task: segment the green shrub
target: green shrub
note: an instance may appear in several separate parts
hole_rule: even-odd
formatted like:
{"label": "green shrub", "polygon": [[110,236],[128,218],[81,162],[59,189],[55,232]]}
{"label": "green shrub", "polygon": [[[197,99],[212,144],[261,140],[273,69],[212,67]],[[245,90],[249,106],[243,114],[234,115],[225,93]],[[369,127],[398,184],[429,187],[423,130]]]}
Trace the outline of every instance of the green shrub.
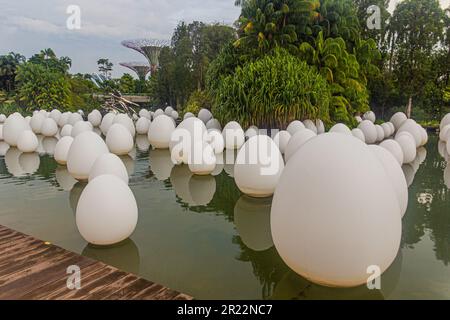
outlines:
{"label": "green shrub", "polygon": [[185,113],[190,112],[196,115],[197,115],[200,110],[201,109],[205,108],[206,109],[211,109],[211,105],[212,105],[211,99],[207,93],[206,91],[194,91],[190,96],[188,101],[186,105],[182,110],[182,114],[184,115]]}

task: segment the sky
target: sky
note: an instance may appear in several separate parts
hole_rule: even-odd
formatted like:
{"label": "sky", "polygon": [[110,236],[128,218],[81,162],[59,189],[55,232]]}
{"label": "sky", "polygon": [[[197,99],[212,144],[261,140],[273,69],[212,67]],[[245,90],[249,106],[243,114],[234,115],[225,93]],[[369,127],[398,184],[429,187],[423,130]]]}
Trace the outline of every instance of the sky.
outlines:
{"label": "sky", "polygon": [[[218,22],[230,25],[238,18],[241,9],[234,6],[234,0],[68,0],[0,0],[0,54],[5,54],[11,51],[18,52],[28,57],[44,48],[52,48],[58,56],[69,56],[72,60],[71,72],[91,73],[96,72],[98,58],[109,58],[114,64],[113,76],[119,76],[125,72],[132,72],[118,65],[119,62],[140,61],[145,61],[144,57],[135,51],[125,48],[120,45],[121,40],[140,38],[149,38],[165,40],[170,40],[173,30],[180,21],[191,22],[195,20],[206,22]],[[66,11],[70,5],[77,5],[80,9],[80,29],[68,29],[66,23],[70,15]],[[440,0],[444,7],[450,6],[450,0]],[[398,1],[391,0],[391,12]]]}

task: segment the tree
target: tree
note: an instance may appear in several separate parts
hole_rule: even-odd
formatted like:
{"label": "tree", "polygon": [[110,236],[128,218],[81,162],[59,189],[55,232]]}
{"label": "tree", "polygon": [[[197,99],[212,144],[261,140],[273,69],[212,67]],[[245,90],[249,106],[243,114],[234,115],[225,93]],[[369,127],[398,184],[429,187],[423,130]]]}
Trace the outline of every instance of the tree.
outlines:
{"label": "tree", "polygon": [[37,64],[44,66],[47,70],[55,70],[62,73],[67,74],[71,66],[72,62],[69,57],[62,57],[58,58],[52,49],[49,48],[42,50],[41,49],[40,53],[33,55],[29,60],[30,63]]}
{"label": "tree", "polygon": [[99,72],[106,78],[109,79],[111,78],[111,74],[113,66],[113,62],[112,64],[109,60],[110,59],[102,58],[97,61],[97,63]]}
{"label": "tree", "polygon": [[25,62],[25,57],[19,54],[12,52],[8,53],[10,54],[0,56],[0,90],[3,90],[7,92],[12,92],[16,87],[16,81],[15,81],[17,69],[19,65]]}
{"label": "tree", "polygon": [[134,93],[136,92],[135,87],[135,81],[133,77],[130,74],[126,73],[122,75],[122,76],[119,80],[119,91],[124,94]]}

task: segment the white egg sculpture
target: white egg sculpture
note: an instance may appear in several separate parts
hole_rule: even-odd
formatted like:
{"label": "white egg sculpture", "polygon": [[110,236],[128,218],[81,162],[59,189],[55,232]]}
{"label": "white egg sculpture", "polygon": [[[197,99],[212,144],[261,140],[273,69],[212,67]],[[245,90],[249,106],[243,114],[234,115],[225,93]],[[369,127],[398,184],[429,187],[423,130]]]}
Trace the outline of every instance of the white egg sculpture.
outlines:
{"label": "white egg sculpture", "polygon": [[0,123],[4,123],[6,119],[6,116],[4,114],[0,114]]}
{"label": "white egg sculpture", "polygon": [[422,146],[426,145],[428,142],[428,133],[426,129],[422,127],[420,127],[421,133],[422,138],[421,145]]}
{"label": "white egg sculpture", "polygon": [[232,121],[228,123],[227,123],[224,128],[222,132],[223,138],[224,136],[225,148],[228,149],[232,150],[235,149],[240,149],[243,144],[244,144],[245,140],[245,134],[241,126],[236,121]]}
{"label": "white egg sculpture", "polygon": [[356,128],[351,131],[353,136],[361,141],[365,143],[365,137],[363,131],[358,128]]}
{"label": "white egg sculpture", "polygon": [[89,131],[93,131],[93,125],[88,121],[79,121],[77,122],[76,122],[71,131],[71,136],[75,138],[77,136],[83,132]]}
{"label": "white egg sculpture", "polygon": [[127,170],[123,162],[117,155],[110,153],[105,153],[97,158],[92,167],[89,176],[89,183],[97,177],[103,175],[108,174],[116,176],[127,184],[129,183],[129,178]]}
{"label": "white egg sculpture", "polygon": [[57,123],[59,127],[63,127],[64,125],[68,124],[71,112],[65,112],[63,113],[62,113],[57,122]]}
{"label": "white egg sculpture", "polygon": [[218,120],[213,118],[214,119],[210,119],[206,124],[206,128],[209,129],[217,129],[221,131],[222,129],[222,128],[219,121]]}
{"label": "white egg sculpture", "polygon": [[259,130],[258,127],[254,126],[250,126],[245,132],[244,135],[246,139],[247,140],[252,137],[257,136],[259,134]]}
{"label": "white egg sculpture", "polygon": [[169,117],[163,114],[156,117],[151,123],[149,127],[148,136],[149,141],[153,148],[158,149],[168,149],[172,133],[176,129],[173,120]]}
{"label": "white egg sculpture", "polygon": [[141,109],[138,114],[140,118],[141,117],[142,119],[142,117],[146,118],[150,120],[151,118],[150,112],[146,109]]}
{"label": "white egg sculpture", "polygon": [[6,142],[2,141],[0,141],[0,156],[5,156],[10,147]]}
{"label": "white egg sculpture", "polygon": [[450,124],[450,113],[447,113],[442,119],[440,123],[440,130],[442,130],[446,125]]}
{"label": "white egg sculpture", "polygon": [[407,119],[408,119],[406,115],[402,112],[397,112],[391,117],[390,121],[394,126],[396,131],[397,130],[398,130]]}
{"label": "white egg sculpture", "polygon": [[54,158],[56,162],[62,165],[66,165],[67,164],[67,160],[70,148],[74,140],[74,138],[70,136],[64,136],[57,142],[54,153]]}
{"label": "white egg sculpture", "polygon": [[153,120],[154,119],[161,115],[165,115],[164,111],[162,109],[158,109],[154,112],[153,116]]}
{"label": "white egg sculpture", "polygon": [[291,139],[291,134],[286,130],[287,131],[284,130],[277,132],[273,139],[279,150],[282,154],[285,154],[286,149],[290,139]]}
{"label": "white egg sculpture", "polygon": [[374,124],[369,120],[363,120],[358,126],[359,129],[363,131],[365,138],[365,140],[367,144],[372,144],[376,142],[378,138],[378,133],[376,128]]}
{"label": "white egg sculpture", "polygon": [[297,132],[305,128],[304,124],[300,121],[296,120],[293,120],[288,126],[286,130],[287,131],[291,134],[292,137],[296,132]]}
{"label": "white egg sculpture", "polygon": [[198,114],[198,118],[206,124],[207,122],[213,118],[213,116],[211,112],[207,109],[201,109]]}
{"label": "white egg sculpture", "polygon": [[317,130],[317,134],[321,134],[325,133],[325,127],[323,121],[319,119],[318,118],[315,122],[315,123]]}
{"label": "white egg sculpture", "polygon": [[291,157],[308,141],[313,138],[317,136],[314,132],[308,129],[303,129],[294,134],[290,139],[286,147],[285,154],[284,153],[286,162],[288,162]]}
{"label": "white egg sculpture", "polygon": [[336,133],[327,133],[318,136],[303,146],[302,151],[295,154],[285,167],[275,191],[271,211],[271,232],[276,249],[285,263],[298,274],[315,283],[332,287],[353,287],[366,284],[368,277],[367,266],[378,265],[382,274],[391,264],[399,251],[402,230],[400,208],[395,192],[381,163],[364,143],[350,136]]}
{"label": "white egg sculpture", "polygon": [[382,130],[383,128],[384,135],[384,139],[389,137],[394,132],[391,132],[391,126],[386,122],[382,124],[381,125]]}
{"label": "white egg sculpture", "polygon": [[59,118],[61,117],[62,113],[57,109],[53,109],[50,113],[49,117],[52,118],[58,125]]}
{"label": "white egg sculpture", "polygon": [[3,124],[0,124],[0,141],[3,141]]}
{"label": "white egg sculpture", "polygon": [[136,200],[131,190],[123,180],[113,175],[107,174],[97,177],[88,183],[88,184],[81,194],[78,203],[76,211],[76,223],[79,231],[83,238],[88,242],[97,245],[111,245],[122,241],[129,237],[133,232],[137,224],[138,218],[138,209]]}
{"label": "white egg sculpture", "polygon": [[170,116],[175,120],[177,120],[179,117],[179,115],[177,111],[173,110]]}
{"label": "white egg sculpture", "polygon": [[410,133],[413,137],[415,141],[416,147],[416,148],[420,146],[422,141],[422,133],[420,128],[421,128],[414,120],[410,119],[404,121],[400,128],[398,130],[396,136],[397,137],[400,133],[405,131]]}
{"label": "white egg sculpture", "polygon": [[342,134],[352,135],[351,131],[346,125],[341,123],[338,123],[332,127],[329,132],[344,133]]}
{"label": "white egg sculpture", "polygon": [[40,134],[43,123],[46,118],[45,116],[40,113],[36,113],[31,117],[30,124],[29,124],[32,130],[35,134]]}
{"label": "white egg sculpture", "polygon": [[401,218],[406,212],[408,204],[408,188],[406,180],[401,167],[396,158],[386,149],[382,147],[375,145],[370,145],[371,150],[381,163],[385,170],[387,178],[390,180],[397,196],[399,202]]}
{"label": "white egg sculpture", "polygon": [[373,111],[369,111],[367,112],[363,115],[363,119],[366,120],[368,120],[372,122],[373,123],[375,123],[376,119],[375,113]]}
{"label": "white egg sculpture", "polygon": [[164,112],[167,116],[171,116],[172,111],[174,111],[174,110],[171,106],[167,106],[164,110]]}
{"label": "white egg sculpture", "polygon": [[136,132],[141,135],[145,134],[146,136],[148,133],[148,131],[151,123],[149,119],[145,117],[140,117],[136,123]]}
{"label": "white egg sculpture", "polygon": [[27,153],[34,152],[37,150],[39,143],[36,135],[30,130],[24,130],[20,135],[17,144],[17,148],[22,152]]}
{"label": "white egg sculpture", "polygon": [[22,132],[31,129],[21,114],[17,113],[14,113],[8,117],[5,121],[3,125],[3,137],[4,141],[12,147],[17,146],[18,139]]}
{"label": "white egg sculpture", "polygon": [[208,175],[212,173],[215,168],[217,160],[213,148],[209,144],[203,141],[199,140],[194,142],[192,150],[188,156],[188,164],[189,168],[193,174],[198,175]]}
{"label": "white egg sculpture", "polygon": [[97,127],[100,126],[102,120],[102,116],[99,110],[95,109],[89,113],[87,118],[90,123],[91,123],[93,127]]}
{"label": "white egg sculpture", "polygon": [[72,125],[73,126],[79,121],[83,121],[83,118],[81,114],[79,113],[71,113],[68,120],[68,123]]}
{"label": "white egg sculpture", "polygon": [[375,127],[377,131],[377,140],[375,141],[380,142],[383,140],[384,140],[385,136],[383,128],[379,125],[375,125]]}
{"label": "white egg sculpture", "polygon": [[245,143],[239,151],[236,160],[234,170],[234,176],[236,184],[243,193],[253,197],[268,197],[272,195],[278,182],[284,167],[284,162],[281,153],[273,140],[269,137],[265,135],[259,135],[251,138]]}
{"label": "white egg sculpture", "polygon": [[67,136],[72,136],[72,134],[73,126],[69,124],[67,124],[63,126],[60,132],[60,136],[62,137]]}
{"label": "white egg sculpture", "polygon": [[447,140],[449,136],[448,133],[449,135],[450,124],[446,125],[440,130],[439,135],[439,139],[442,141],[447,142]]}
{"label": "white egg sculpture", "polygon": [[134,143],[133,137],[127,128],[123,125],[119,123],[114,123],[110,128],[106,136],[106,143],[111,153],[118,155],[125,155],[129,153],[133,149]]}
{"label": "white egg sculpture", "polygon": [[91,131],[87,131],[82,133],[75,138],[69,150],[67,158],[67,167],[70,174],[77,180],[87,180],[91,169],[94,163],[99,156],[105,153],[109,153],[108,148],[103,140],[98,135]]}
{"label": "white egg sculpture", "polygon": [[379,146],[389,151],[394,157],[401,167],[404,162],[404,158],[403,151],[399,143],[396,141],[392,139],[388,139],[381,142]]}
{"label": "white egg sculpture", "polygon": [[193,113],[189,112],[188,112],[184,114],[183,119],[184,120],[192,117],[196,117],[195,116]]}
{"label": "white egg sculpture", "polygon": [[312,120],[308,119],[306,120],[304,120],[303,123],[306,129],[308,129],[312,131],[317,134],[317,128]]}
{"label": "white egg sculpture", "polygon": [[417,152],[415,141],[413,137],[409,133],[405,133],[398,136],[396,136],[395,140],[400,146],[403,152],[403,163],[406,164],[410,163],[415,159]]}
{"label": "white egg sculpture", "polygon": [[114,119],[117,116],[113,113],[107,113],[103,118],[100,125],[100,129],[105,137],[109,129],[113,123]]}
{"label": "white egg sculpture", "polygon": [[58,127],[56,122],[51,118],[46,118],[43,123],[41,128],[41,132],[43,136],[47,137],[51,137],[55,136],[58,132]]}
{"label": "white egg sculpture", "polygon": [[206,142],[210,144],[213,149],[215,154],[219,154],[223,153],[225,145],[224,140],[224,139],[220,130],[218,129],[210,129],[212,130],[208,130],[207,139],[206,137]]}
{"label": "white egg sculpture", "polygon": [[128,115],[124,114],[119,114],[114,118],[113,123],[114,124],[118,123],[123,125],[123,126],[129,130],[129,131],[133,138],[134,137],[136,133],[135,127],[133,121]]}

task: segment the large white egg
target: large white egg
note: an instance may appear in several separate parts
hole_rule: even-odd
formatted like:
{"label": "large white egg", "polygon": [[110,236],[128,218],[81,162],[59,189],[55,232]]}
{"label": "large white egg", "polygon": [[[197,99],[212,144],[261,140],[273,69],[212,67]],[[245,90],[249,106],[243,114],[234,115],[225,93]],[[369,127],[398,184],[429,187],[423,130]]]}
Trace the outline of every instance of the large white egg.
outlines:
{"label": "large white egg", "polygon": [[213,149],[211,145],[201,140],[199,140],[194,142],[193,147],[188,156],[188,162],[189,168],[193,174],[198,175],[210,175],[215,168],[217,160]]}
{"label": "large white egg", "polygon": [[422,133],[420,129],[421,128],[414,120],[410,119],[407,119],[401,126],[398,130],[396,136],[397,137],[400,133],[405,131],[410,133],[413,137],[415,141],[416,147],[416,148],[420,146],[422,142]]}
{"label": "large white egg", "polygon": [[60,136],[62,137],[67,136],[72,136],[72,134],[73,126],[69,124],[67,124],[63,126],[60,132]]}
{"label": "large white egg", "polygon": [[79,113],[71,113],[68,120],[69,121],[67,122],[73,126],[79,121],[83,121],[83,118],[81,114]]}
{"label": "large white egg", "polygon": [[352,287],[365,284],[368,278],[367,270],[368,266],[377,265],[383,273],[394,260],[399,249],[402,229],[399,203],[394,190],[381,163],[364,143],[348,135],[328,133],[318,136],[303,146],[301,152],[296,153],[286,166],[275,191],[271,212],[271,231],[275,246],[283,261],[294,271],[312,282],[331,287]]}
{"label": "large white egg", "polygon": [[106,136],[106,143],[111,153],[118,155],[124,155],[129,153],[133,149],[134,143],[133,138],[131,134],[125,126],[119,123],[114,123],[110,128]]}
{"label": "large white egg", "polygon": [[230,150],[235,149],[239,150],[244,143],[245,141],[245,134],[241,126],[236,121],[232,121],[228,123],[227,123],[224,128],[222,132],[224,139],[225,144],[225,148]]}
{"label": "large white egg", "polygon": [[206,137],[206,142],[210,144],[213,149],[215,154],[221,154],[223,151],[225,146],[223,137],[221,131],[218,130],[220,129],[210,129],[212,130],[208,130],[207,139]]}
{"label": "large white egg", "polygon": [[428,142],[428,133],[426,129],[422,127],[420,127],[421,134],[422,138],[421,145],[422,146],[426,145]]}
{"label": "large white egg", "polygon": [[56,162],[62,165],[66,165],[69,151],[74,139],[73,137],[69,136],[64,136],[57,142],[54,153],[54,158]]}
{"label": "large white egg", "polygon": [[37,150],[39,143],[36,135],[30,130],[24,130],[20,135],[17,143],[17,147],[20,151],[25,153],[34,152]]}
{"label": "large white egg", "polygon": [[217,129],[221,131],[222,129],[222,128],[219,121],[218,120],[213,118],[214,119],[210,119],[206,124],[206,128],[209,130],[210,129]]}
{"label": "large white egg", "polygon": [[378,137],[378,133],[376,128],[374,124],[369,120],[363,120],[358,126],[359,129],[363,131],[365,138],[366,143],[368,144],[372,144],[376,142]]}
{"label": "large white egg", "polygon": [[178,112],[174,110],[173,112],[172,110],[171,117],[175,120],[177,120],[179,118],[179,114]]}
{"label": "large white egg", "polygon": [[62,114],[58,109],[53,109],[50,113],[49,117],[53,119],[57,124],[59,120],[59,119]]}
{"label": "large white egg", "polygon": [[445,115],[442,119],[440,123],[440,130],[442,130],[446,125],[450,124],[450,113],[449,113]]}
{"label": "large white egg", "polygon": [[275,143],[279,149],[282,154],[285,154],[286,149],[290,139],[291,139],[291,134],[286,130],[287,131],[284,130],[280,131],[275,135],[273,139]]}
{"label": "large white egg", "polygon": [[356,128],[351,131],[353,136],[361,141],[365,143],[365,137],[363,131],[358,128]]}
{"label": "large white egg", "polygon": [[392,139],[388,139],[384,141],[379,145],[379,146],[389,151],[394,157],[401,167],[404,161],[404,157],[402,148],[398,142]]}
{"label": "large white egg", "polygon": [[392,185],[397,196],[399,202],[401,218],[406,212],[408,204],[408,188],[406,180],[400,165],[395,157],[386,149],[382,147],[375,145],[370,145],[371,150],[381,163],[385,170],[387,178],[391,181]]}
{"label": "large white egg", "polygon": [[198,114],[198,118],[206,124],[207,122],[213,118],[213,116],[211,112],[207,109],[201,109]]}
{"label": "large white egg", "polygon": [[317,128],[312,120],[308,119],[306,120],[304,120],[303,123],[306,129],[308,129],[312,131],[317,134]]}
{"label": "large white egg", "polygon": [[45,116],[40,113],[35,113],[31,118],[30,122],[30,126],[32,130],[35,134],[40,134],[43,123],[46,118]]}
{"label": "large white egg", "polygon": [[194,114],[190,112],[186,112],[183,117],[183,120],[185,120],[192,117],[196,117],[195,116]]}
{"label": "large white egg", "polygon": [[331,128],[329,132],[344,133],[342,134],[352,135],[351,131],[346,125],[341,123],[337,123]]}
{"label": "large white egg", "polygon": [[397,130],[398,130],[407,119],[408,119],[406,115],[402,112],[397,112],[391,117],[390,121],[394,126],[396,131]]}
{"label": "large white egg", "polygon": [[6,116],[4,114],[0,114],[0,123],[4,123],[6,119]]}
{"label": "large white egg", "polygon": [[5,155],[9,149],[10,148],[9,144],[5,143],[7,142],[1,141],[0,142],[0,156],[5,156]]}
{"label": "large white egg", "polygon": [[392,133],[391,132],[391,126],[386,122],[381,124],[381,128],[383,129],[384,135],[384,139],[390,137]]}
{"label": "large white egg", "polygon": [[163,110],[162,109],[158,109],[154,112],[153,117],[153,119],[157,118],[157,117],[165,114]]}
{"label": "large white egg", "polygon": [[0,141],[3,141],[3,124],[0,124]]}
{"label": "large white egg", "polygon": [[245,143],[239,151],[236,160],[234,170],[234,175],[236,184],[243,193],[253,197],[268,197],[272,195],[284,168],[284,162],[281,153],[273,140],[269,137],[265,135],[259,135],[251,138]]}
{"label": "large white egg", "polygon": [[92,167],[89,176],[89,182],[99,176],[106,174],[114,175],[118,177],[122,180],[128,185],[129,179],[128,173],[123,161],[117,155],[110,153],[105,153],[97,158]]}
{"label": "large white egg", "polygon": [[293,120],[288,126],[286,130],[287,131],[291,134],[292,137],[296,132],[297,132],[305,128],[304,124],[300,121],[296,120]]}
{"label": "large white egg", "polygon": [[384,140],[385,136],[383,128],[379,125],[375,125],[375,127],[377,131],[377,140],[375,141],[379,142],[383,140]]}
{"label": "large white egg", "polygon": [[79,121],[77,122],[76,122],[71,131],[71,136],[75,138],[77,136],[83,132],[89,131],[93,131],[93,125],[88,121]]}
{"label": "large white egg", "polygon": [[147,135],[151,123],[149,119],[145,117],[140,117],[136,123],[136,132],[141,135]]}
{"label": "large white egg", "polygon": [[98,135],[91,131],[87,131],[82,133],[75,138],[69,150],[67,158],[67,167],[70,174],[77,180],[87,180],[91,169],[94,163],[99,156],[105,153],[109,153],[108,148],[103,140]]}
{"label": "large white egg", "polygon": [[400,146],[403,152],[403,163],[406,164],[410,163],[415,159],[417,152],[415,141],[411,134],[407,133],[405,133],[398,136],[396,136],[395,140]]}
{"label": "large white egg", "polygon": [[137,224],[138,218],[138,207],[134,196],[128,185],[119,178],[113,175],[106,174],[99,176],[88,183],[88,184],[81,194],[78,203],[76,211],[76,223],[79,231],[83,238],[90,243],[97,245],[111,245],[122,241],[129,237],[133,232]]}
{"label": "large white egg", "polygon": [[58,131],[58,127],[56,122],[51,118],[46,118],[42,124],[41,131],[42,135],[46,137],[52,137],[56,135]]}
{"label": "large white egg", "polygon": [[254,126],[250,126],[245,132],[244,135],[246,139],[247,140],[252,137],[257,136],[259,134],[259,130],[258,127]]}
{"label": "large white egg", "polygon": [[139,112],[139,117],[143,117],[149,119],[150,121],[151,117],[150,112],[146,109],[141,109]]}
{"label": "large white egg", "polygon": [[57,123],[59,127],[63,127],[64,125],[68,124],[71,112],[65,112],[63,113],[62,113],[57,122]]}
{"label": "large white egg", "polygon": [[115,114],[110,112],[111,113],[107,113],[103,118],[100,125],[100,128],[104,136],[105,134],[105,137],[109,129],[113,123],[114,119],[116,116]]}
{"label": "large white egg", "polygon": [[93,127],[97,127],[100,126],[102,120],[102,116],[100,112],[96,109],[94,109],[88,114],[88,118],[87,118],[90,123],[91,123]]}
{"label": "large white egg", "polygon": [[171,106],[167,106],[164,110],[164,112],[167,116],[171,116],[171,114],[174,110]]}
{"label": "large white egg", "polygon": [[318,118],[315,122],[315,123],[317,130],[317,134],[321,134],[325,133],[325,127],[323,121],[319,119]]}
{"label": "large white egg", "polygon": [[285,158],[286,162],[309,140],[315,137],[316,135],[314,132],[308,129],[303,129],[294,134],[290,139],[287,145],[285,152]]}
{"label": "large white egg", "polygon": [[156,117],[151,123],[149,127],[148,136],[149,141],[153,147],[153,148],[158,149],[168,149],[170,140],[172,134],[175,129],[174,121],[169,117],[163,114]]}
{"label": "large white egg", "polygon": [[132,136],[133,137],[135,136],[136,132],[133,120],[127,115],[125,114],[119,114],[114,118],[113,123],[114,124],[118,123],[123,125],[126,129],[127,128]]}
{"label": "large white egg", "polygon": [[16,112],[9,116],[5,121],[3,125],[3,138],[6,143],[13,147],[17,146],[18,139],[22,132],[31,129],[21,114]]}
{"label": "large white egg", "polygon": [[375,123],[376,119],[375,113],[373,111],[369,111],[367,112],[363,115],[363,119],[366,120],[368,120],[372,122],[373,123]]}

